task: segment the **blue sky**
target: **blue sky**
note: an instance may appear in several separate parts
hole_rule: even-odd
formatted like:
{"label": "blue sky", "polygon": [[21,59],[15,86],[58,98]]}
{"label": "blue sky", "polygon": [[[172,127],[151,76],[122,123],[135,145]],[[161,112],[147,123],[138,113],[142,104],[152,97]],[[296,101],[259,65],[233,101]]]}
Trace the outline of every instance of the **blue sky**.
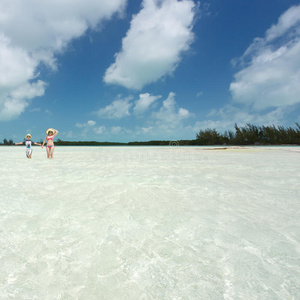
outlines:
{"label": "blue sky", "polygon": [[214,128],[221,132],[233,128],[235,123],[241,126],[246,124],[294,126],[294,122],[300,122],[300,2],[289,0],[216,0],[198,2],[190,0],[129,0],[43,0],[2,0],[0,4],[0,140],[6,138],[21,142],[27,133],[31,133],[34,140],[44,139],[46,128],[53,127],[60,131],[57,137],[63,140],[88,140],[122,142],[136,141],[194,139],[199,129]]}

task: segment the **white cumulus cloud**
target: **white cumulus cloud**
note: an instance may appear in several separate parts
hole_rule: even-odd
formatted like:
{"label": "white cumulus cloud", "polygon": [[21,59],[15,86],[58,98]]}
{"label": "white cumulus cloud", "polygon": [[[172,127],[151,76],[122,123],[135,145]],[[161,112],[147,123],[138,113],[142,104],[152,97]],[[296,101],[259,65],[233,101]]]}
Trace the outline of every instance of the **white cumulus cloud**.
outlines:
{"label": "white cumulus cloud", "polygon": [[92,120],[90,120],[85,123],[76,123],[75,126],[79,128],[81,128],[92,127],[96,125],[96,122]]}
{"label": "white cumulus cloud", "polygon": [[36,97],[43,95],[45,90],[45,83],[39,79],[37,82],[31,83],[26,83],[22,85],[18,86],[14,89],[7,89],[11,91],[8,94],[4,93],[0,95],[0,121],[7,121],[15,118],[19,116],[26,108],[30,104],[30,100]]}
{"label": "white cumulus cloud", "polygon": [[166,138],[174,137],[178,134],[184,137],[184,133],[191,133],[192,128],[186,125],[195,115],[187,109],[179,106],[175,99],[176,96],[174,92],[170,92],[167,98],[162,101],[158,100],[163,97],[160,95],[140,94],[138,99],[135,102],[133,96],[123,97],[119,95],[118,98],[106,106],[94,112],[99,118],[105,118],[120,122],[120,119],[127,117],[135,121],[135,129],[123,127],[118,126],[114,126],[106,130],[105,134],[111,133],[110,134],[122,136],[122,133],[132,137],[132,139],[150,137],[154,138],[155,137],[162,136],[162,131]]}
{"label": "white cumulus cloud", "polygon": [[140,115],[141,115],[147,111],[157,99],[158,100],[162,96],[153,96],[148,93],[144,93],[146,94],[141,94],[139,95],[139,99],[136,101],[134,109],[133,109],[135,114]]}
{"label": "white cumulus cloud", "polygon": [[119,97],[118,99],[114,100],[111,104],[106,106],[106,107],[99,109],[96,113],[100,118],[115,119],[120,119],[127,116],[130,116],[130,111],[129,111],[132,105],[133,105],[131,101],[132,97],[131,96],[123,99]]}
{"label": "white cumulus cloud", "polygon": [[180,126],[183,120],[193,116],[192,112],[191,114],[187,109],[182,108],[178,108],[177,104],[175,100],[175,93],[171,92],[170,92],[167,99],[163,101],[163,103],[159,111],[153,113],[153,116],[156,121],[156,124],[161,127],[168,128],[175,128]]}
{"label": "white cumulus cloud", "polygon": [[100,127],[95,127],[94,130],[95,133],[98,134],[102,134],[106,132],[106,127],[104,126],[98,126]]}
{"label": "white cumulus cloud", "polygon": [[111,133],[113,134],[117,134],[121,133],[122,129],[122,127],[118,126],[113,126],[111,129]]}
{"label": "white cumulus cloud", "polygon": [[286,120],[286,115],[290,113],[292,109],[291,107],[277,107],[273,109],[269,109],[264,112],[259,111],[255,110],[251,111],[245,107],[242,108],[229,104],[217,110],[212,109],[205,120],[197,121],[194,126],[194,131],[197,132],[201,129],[211,128],[211,129],[215,128],[222,133],[226,130],[234,130],[234,124],[236,123],[239,125],[243,126],[248,123],[258,125],[260,126],[265,125],[282,125]]}
{"label": "white cumulus cloud", "polygon": [[[125,6],[127,0],[88,0],[84,1],[80,0],[45,0],[41,1],[37,0],[0,0],[0,7],[0,121],[6,121],[19,116],[30,103],[28,100],[44,94],[46,85],[42,80],[38,79],[39,75],[38,68],[41,63],[55,70],[57,66],[55,55],[64,51],[66,47],[71,40],[80,36],[89,28],[95,29],[102,21],[110,19],[116,13],[121,13]],[[27,90],[28,94],[24,92]]]}
{"label": "white cumulus cloud", "polygon": [[191,0],[184,0],[180,1],[174,0],[143,0],[141,11],[133,17],[130,28],[122,42],[122,50],[116,54],[115,62],[107,69],[104,78],[105,83],[122,85],[127,88],[134,89],[139,89],[148,84],[156,81],[162,77],[173,72],[180,61],[183,53],[189,49],[194,37],[192,30],[193,23],[195,15],[195,3]]}
{"label": "white cumulus cloud", "polygon": [[255,110],[261,110],[270,107],[280,107],[300,103],[300,10],[300,6],[293,6],[280,16],[278,23],[267,30],[264,38],[256,38],[240,59],[235,61],[239,61],[244,68],[235,74],[235,80],[230,84],[230,89],[234,101],[252,106]]}

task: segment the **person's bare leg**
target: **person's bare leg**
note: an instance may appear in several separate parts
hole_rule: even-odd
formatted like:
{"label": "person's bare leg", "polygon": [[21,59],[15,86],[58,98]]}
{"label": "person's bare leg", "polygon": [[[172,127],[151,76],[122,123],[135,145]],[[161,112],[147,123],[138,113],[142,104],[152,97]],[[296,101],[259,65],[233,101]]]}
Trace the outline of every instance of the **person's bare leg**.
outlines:
{"label": "person's bare leg", "polygon": [[50,158],[50,149],[47,145],[46,152],[47,150],[47,158]]}
{"label": "person's bare leg", "polygon": [[54,147],[55,146],[52,146],[50,151],[51,159],[53,159]]}

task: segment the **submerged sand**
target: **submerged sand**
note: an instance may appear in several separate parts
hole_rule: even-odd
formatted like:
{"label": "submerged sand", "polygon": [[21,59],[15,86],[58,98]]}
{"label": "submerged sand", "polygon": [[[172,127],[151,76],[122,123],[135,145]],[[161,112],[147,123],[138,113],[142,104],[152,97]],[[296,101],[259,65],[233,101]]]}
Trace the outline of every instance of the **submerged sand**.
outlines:
{"label": "submerged sand", "polygon": [[47,161],[45,151],[35,146],[32,160],[25,159],[25,150],[21,147],[0,147],[1,158],[0,167],[0,299],[226,299],[299,299],[300,274],[299,243],[300,156],[299,147],[222,147],[224,151],[215,151],[217,147],[57,147],[53,159]]}

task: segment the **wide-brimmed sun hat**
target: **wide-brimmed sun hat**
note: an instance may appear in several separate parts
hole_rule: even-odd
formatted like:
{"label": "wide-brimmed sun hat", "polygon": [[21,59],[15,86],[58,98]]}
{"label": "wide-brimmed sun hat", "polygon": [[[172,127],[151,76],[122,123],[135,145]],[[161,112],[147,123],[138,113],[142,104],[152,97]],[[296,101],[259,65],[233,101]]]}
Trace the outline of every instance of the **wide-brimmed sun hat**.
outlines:
{"label": "wide-brimmed sun hat", "polygon": [[56,131],[52,128],[49,128],[46,130],[46,134],[50,134],[48,133],[50,132],[54,133]]}
{"label": "wide-brimmed sun hat", "polygon": [[29,134],[27,134],[26,137],[30,137],[31,139],[31,135]]}

